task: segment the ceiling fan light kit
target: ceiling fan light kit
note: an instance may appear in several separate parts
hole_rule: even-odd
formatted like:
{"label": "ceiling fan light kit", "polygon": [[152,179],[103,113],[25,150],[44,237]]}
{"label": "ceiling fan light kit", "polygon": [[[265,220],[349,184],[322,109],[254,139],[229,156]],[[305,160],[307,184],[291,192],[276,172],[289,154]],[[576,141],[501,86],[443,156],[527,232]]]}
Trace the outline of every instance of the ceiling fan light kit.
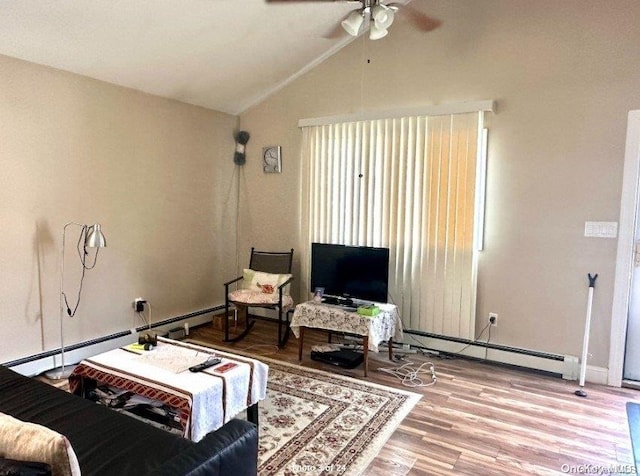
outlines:
{"label": "ceiling fan light kit", "polygon": [[[268,3],[287,3],[336,2],[344,2],[353,3],[358,2],[362,5],[355,10],[351,11],[341,23],[342,29],[352,36],[357,37],[362,30],[368,26],[370,31],[369,36],[370,40],[376,40],[387,36],[389,27],[393,24],[397,12],[406,17],[417,29],[426,32],[431,31],[439,27],[442,22],[423,13],[419,10],[410,6],[407,2],[386,4],[379,0],[264,0]],[[332,33],[328,38],[332,38],[336,35]]]}
{"label": "ceiling fan light kit", "polygon": [[394,15],[397,8],[395,5],[386,5],[379,2],[379,0],[362,0],[362,8],[354,11],[349,14],[346,19],[341,22],[342,26],[347,33],[353,36],[358,36],[366,18],[369,18],[369,39],[376,40],[385,37],[388,33],[387,29],[391,26],[394,20]]}

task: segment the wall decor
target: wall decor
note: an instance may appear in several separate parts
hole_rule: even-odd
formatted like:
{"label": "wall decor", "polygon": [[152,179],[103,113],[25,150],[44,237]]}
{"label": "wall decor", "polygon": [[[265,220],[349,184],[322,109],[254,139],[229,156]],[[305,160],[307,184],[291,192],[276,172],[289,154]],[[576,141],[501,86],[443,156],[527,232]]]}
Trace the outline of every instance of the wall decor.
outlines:
{"label": "wall decor", "polygon": [[263,171],[266,173],[281,173],[282,169],[281,158],[281,146],[268,146],[263,148]]}

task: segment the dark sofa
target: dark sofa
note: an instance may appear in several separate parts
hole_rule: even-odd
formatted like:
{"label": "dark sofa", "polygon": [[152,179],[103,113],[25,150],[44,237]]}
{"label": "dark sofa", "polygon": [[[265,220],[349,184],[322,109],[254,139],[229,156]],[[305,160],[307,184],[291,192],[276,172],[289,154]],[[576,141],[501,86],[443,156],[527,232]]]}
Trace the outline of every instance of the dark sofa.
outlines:
{"label": "dark sofa", "polygon": [[255,424],[242,420],[232,420],[220,429],[207,435],[197,443],[154,427],[143,422],[31,378],[23,376],[0,365],[0,412],[21,420],[43,425],[67,437],[77,457],[83,475],[123,476],[128,475],[204,476],[227,475],[257,475],[258,432]]}

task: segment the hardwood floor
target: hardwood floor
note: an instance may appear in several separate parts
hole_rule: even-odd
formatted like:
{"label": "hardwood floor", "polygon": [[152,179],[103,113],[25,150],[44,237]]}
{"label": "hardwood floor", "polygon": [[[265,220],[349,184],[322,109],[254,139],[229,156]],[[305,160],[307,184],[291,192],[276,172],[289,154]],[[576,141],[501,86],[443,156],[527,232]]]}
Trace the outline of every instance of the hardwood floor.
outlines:
{"label": "hardwood floor", "polygon": [[[417,365],[428,360],[434,363],[438,381],[434,386],[408,389],[424,396],[398,428],[364,474],[376,476],[417,475],[481,475],[579,474],[635,474],[625,411],[626,401],[640,401],[640,391],[586,384],[587,398],[574,396],[577,384],[559,378],[482,362],[411,355],[407,358]],[[276,350],[277,328],[273,323],[258,321],[246,339],[231,345],[222,344],[222,332],[209,325],[194,328],[188,338],[297,364],[297,339],[292,335],[284,349]],[[327,333],[307,328],[302,365],[334,372],[362,379],[362,366],[353,370],[342,369],[313,361],[308,356],[312,345],[326,343]],[[369,381],[402,388],[399,379],[376,369],[398,365],[389,361],[385,352],[370,354]],[[596,472],[595,465],[602,465],[606,471]]]}

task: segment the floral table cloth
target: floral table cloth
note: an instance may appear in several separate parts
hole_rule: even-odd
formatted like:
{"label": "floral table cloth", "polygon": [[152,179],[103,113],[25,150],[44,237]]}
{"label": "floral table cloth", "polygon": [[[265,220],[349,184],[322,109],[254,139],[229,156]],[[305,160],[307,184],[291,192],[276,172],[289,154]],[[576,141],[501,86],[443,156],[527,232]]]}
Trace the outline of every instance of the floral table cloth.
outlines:
{"label": "floral table cloth", "polygon": [[347,333],[369,337],[368,349],[377,352],[379,343],[388,341],[391,337],[394,341],[401,341],[403,334],[402,325],[396,305],[381,302],[376,304],[380,309],[380,313],[375,316],[363,316],[354,311],[345,310],[339,306],[328,305],[309,301],[296,306],[292,318],[290,326],[295,336],[299,338],[299,330],[300,326]]}

